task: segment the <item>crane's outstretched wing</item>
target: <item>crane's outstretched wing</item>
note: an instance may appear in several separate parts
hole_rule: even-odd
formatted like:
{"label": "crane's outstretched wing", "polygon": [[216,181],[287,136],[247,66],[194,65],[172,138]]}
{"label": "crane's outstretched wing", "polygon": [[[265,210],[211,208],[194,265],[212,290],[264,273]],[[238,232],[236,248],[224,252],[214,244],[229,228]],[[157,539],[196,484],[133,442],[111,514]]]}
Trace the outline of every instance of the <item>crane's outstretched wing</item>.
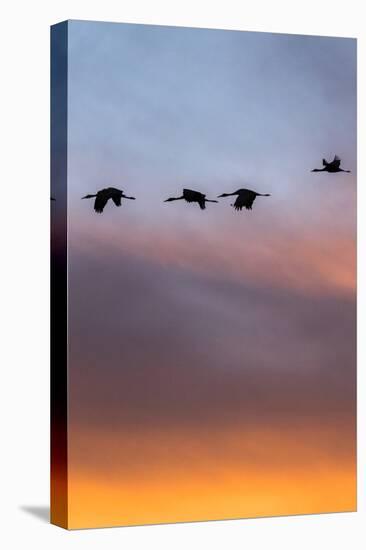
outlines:
{"label": "crane's outstretched wing", "polygon": [[121,205],[121,195],[114,195],[111,197],[114,203],[117,207],[120,207]]}
{"label": "crane's outstretched wing", "polygon": [[188,202],[194,202],[198,200],[202,194],[199,192],[189,189],[185,189],[187,188],[183,189],[183,195],[184,199]]}
{"label": "crane's outstretched wing", "polygon": [[204,210],[206,208],[205,203],[205,196],[203,196],[197,200],[198,203],[200,207],[200,209]]}
{"label": "crane's outstretched wing", "polygon": [[183,196],[185,200],[189,203],[193,202],[197,202],[202,210],[205,209],[205,195],[197,191],[196,191],[189,189],[183,189]]}
{"label": "crane's outstretched wing", "polygon": [[338,168],[340,167],[341,160],[336,154],[331,164],[335,167]]}
{"label": "crane's outstretched wing", "polygon": [[239,211],[245,208],[249,210],[251,210],[253,204],[256,197],[256,195],[253,191],[247,190],[240,192],[236,199],[234,204],[233,205],[234,209]]}
{"label": "crane's outstretched wing", "polygon": [[109,198],[110,198],[108,194],[102,191],[100,193],[99,191],[95,200],[94,207],[95,212],[100,213],[102,213],[106,204],[107,204]]}

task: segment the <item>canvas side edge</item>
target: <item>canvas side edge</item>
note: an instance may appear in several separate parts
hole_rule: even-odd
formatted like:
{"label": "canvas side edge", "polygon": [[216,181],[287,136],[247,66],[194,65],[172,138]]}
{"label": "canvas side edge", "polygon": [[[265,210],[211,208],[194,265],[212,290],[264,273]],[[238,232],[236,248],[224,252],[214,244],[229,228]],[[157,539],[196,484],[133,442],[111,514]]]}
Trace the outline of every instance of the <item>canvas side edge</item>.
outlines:
{"label": "canvas side edge", "polygon": [[51,428],[50,517],[51,523],[68,529],[68,479],[67,420],[68,398],[67,369],[67,140],[68,58],[68,23],[64,22],[51,27],[51,202],[51,322]]}

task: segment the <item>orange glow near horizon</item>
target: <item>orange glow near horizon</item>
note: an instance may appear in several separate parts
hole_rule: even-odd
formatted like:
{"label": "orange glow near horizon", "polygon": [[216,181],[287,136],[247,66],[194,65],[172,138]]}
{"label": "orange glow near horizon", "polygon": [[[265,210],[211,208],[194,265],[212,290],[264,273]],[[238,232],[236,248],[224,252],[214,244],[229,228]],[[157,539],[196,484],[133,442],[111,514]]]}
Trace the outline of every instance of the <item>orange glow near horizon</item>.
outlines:
{"label": "orange glow near horizon", "polygon": [[[69,480],[69,529],[96,526],[129,525],[283,515],[352,511],[356,506],[356,478],[352,437],[343,428],[344,436],[340,437],[336,430],[303,428],[298,430],[286,429],[282,431],[260,429],[217,431],[199,437],[199,433],[157,433],[126,436],[74,434],[75,441],[70,459]],[[89,455],[88,468],[82,463],[85,455]],[[96,453],[90,459],[89,451]]]}
{"label": "orange glow near horizon", "polygon": [[164,472],[164,478],[138,484],[135,479],[133,483],[117,479],[108,483],[83,475],[75,476],[70,483],[69,502],[69,529],[126,525],[137,525],[159,523],[233,519],[288,515],[355,511],[356,507],[355,476],[352,469],[332,469],[325,466],[322,470],[297,475],[289,470],[278,475],[254,470],[244,472],[240,470],[231,470],[212,479],[202,476],[185,475],[180,476],[175,472]]}

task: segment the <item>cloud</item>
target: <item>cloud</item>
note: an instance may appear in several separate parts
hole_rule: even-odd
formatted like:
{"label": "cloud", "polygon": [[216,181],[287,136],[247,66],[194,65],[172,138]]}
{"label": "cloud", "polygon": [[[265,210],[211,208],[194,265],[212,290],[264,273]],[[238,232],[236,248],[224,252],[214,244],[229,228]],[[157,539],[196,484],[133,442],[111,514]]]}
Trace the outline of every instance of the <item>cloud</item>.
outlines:
{"label": "cloud", "polygon": [[[107,221],[96,228],[94,219],[82,219],[74,222],[71,244],[78,251],[85,247],[90,255],[102,246],[109,258],[122,254],[138,258],[167,267],[178,268],[207,277],[229,280],[238,283],[253,284],[311,294],[343,294],[351,297],[355,291],[355,269],[356,255],[354,228],[331,223],[329,219],[338,205],[337,200],[329,213],[322,213],[321,219],[308,215],[308,225],[296,222],[296,214],[288,217],[288,212],[272,213],[267,210],[257,216],[253,213],[244,213],[242,217],[230,217],[217,211],[207,215],[208,220],[203,219],[198,230],[196,219],[191,219],[187,213],[188,223],[182,220],[180,228],[176,220],[172,222],[165,208],[166,227],[156,221],[149,227],[146,222],[122,218]],[[182,212],[175,212],[179,220]]]}
{"label": "cloud", "polygon": [[286,423],[291,418],[307,418],[317,422],[337,416],[353,417],[355,393],[355,296],[320,296],[257,284],[227,280],[123,254],[104,260],[105,250],[98,258],[86,253],[75,265],[70,257],[70,417],[72,422],[107,427],[183,425],[233,423],[244,418],[250,423]]}

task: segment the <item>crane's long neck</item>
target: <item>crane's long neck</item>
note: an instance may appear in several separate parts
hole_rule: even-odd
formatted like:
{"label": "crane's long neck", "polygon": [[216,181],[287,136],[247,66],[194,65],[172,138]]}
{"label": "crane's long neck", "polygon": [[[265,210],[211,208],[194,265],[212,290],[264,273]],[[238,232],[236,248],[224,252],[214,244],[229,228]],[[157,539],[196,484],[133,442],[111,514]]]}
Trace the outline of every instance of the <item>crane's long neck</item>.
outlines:
{"label": "crane's long neck", "polygon": [[313,169],[312,172],[318,172],[327,171],[327,167],[325,166],[324,168],[320,169]]}
{"label": "crane's long neck", "polygon": [[170,201],[183,200],[184,198],[183,194],[182,196],[178,197],[172,197],[166,200],[165,202]]}

